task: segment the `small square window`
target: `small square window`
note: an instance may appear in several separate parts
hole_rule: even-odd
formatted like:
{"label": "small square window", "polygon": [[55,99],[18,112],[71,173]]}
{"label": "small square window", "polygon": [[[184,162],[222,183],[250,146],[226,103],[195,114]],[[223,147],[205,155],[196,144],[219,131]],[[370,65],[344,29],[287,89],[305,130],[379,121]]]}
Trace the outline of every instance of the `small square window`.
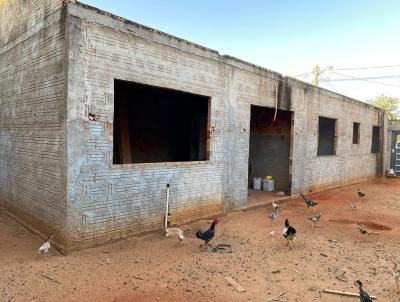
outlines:
{"label": "small square window", "polygon": [[353,123],[353,144],[359,144],[360,140],[360,123]]}

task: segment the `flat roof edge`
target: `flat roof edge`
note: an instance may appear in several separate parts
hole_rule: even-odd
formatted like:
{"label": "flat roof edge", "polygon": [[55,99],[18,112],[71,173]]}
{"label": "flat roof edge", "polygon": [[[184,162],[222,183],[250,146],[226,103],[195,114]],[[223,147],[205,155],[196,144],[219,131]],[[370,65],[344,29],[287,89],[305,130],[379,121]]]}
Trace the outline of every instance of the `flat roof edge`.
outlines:
{"label": "flat roof edge", "polygon": [[[221,55],[218,51],[175,36],[121,17],[86,4],[77,1],[68,3],[69,13],[73,16],[84,19],[85,17],[80,14],[76,8],[80,8],[91,12],[95,14],[121,22],[121,26],[117,29],[128,32],[137,36],[150,39],[154,42],[159,43],[198,55],[217,61],[221,63],[225,63],[235,67],[245,69],[251,72],[255,72],[274,79],[282,80],[283,75],[279,73],[258,65],[239,59],[229,55]],[[106,20],[94,19],[89,21],[108,26]],[[190,51],[184,47],[187,46],[192,47],[197,51]],[[134,27],[143,33],[141,34],[133,30]],[[155,35],[162,38],[160,39],[156,39]]]}
{"label": "flat roof edge", "polygon": [[320,92],[342,98],[345,101],[350,102],[354,102],[358,104],[366,106],[376,110],[384,112],[384,110],[378,107],[360,100],[356,99],[350,97],[333,91],[322,87],[317,87],[309,83],[300,80],[289,76],[285,76],[284,78],[289,82],[297,86],[299,86],[305,89],[314,89]]}

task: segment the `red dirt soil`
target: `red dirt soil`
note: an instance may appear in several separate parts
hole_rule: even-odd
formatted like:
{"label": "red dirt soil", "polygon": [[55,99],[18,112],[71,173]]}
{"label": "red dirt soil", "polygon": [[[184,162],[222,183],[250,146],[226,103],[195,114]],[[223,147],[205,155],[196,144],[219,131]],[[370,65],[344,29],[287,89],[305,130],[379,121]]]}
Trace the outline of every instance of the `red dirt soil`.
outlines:
{"label": "red dirt soil", "polygon": [[[232,244],[233,253],[228,254],[212,253],[199,249],[200,242],[194,235],[198,229],[205,229],[209,225],[207,221],[199,221],[183,227],[187,236],[182,243],[176,238],[166,237],[160,232],[141,237],[131,238],[95,248],[79,251],[63,257],[53,249],[47,257],[35,254],[42,241],[4,214],[0,214],[0,301],[113,301],[117,302],[142,301],[265,301],[285,291],[279,301],[325,301],[359,301],[358,298],[343,297],[322,293],[324,288],[354,292],[358,292],[353,280],[359,279],[363,281],[366,291],[378,297],[378,301],[399,302],[400,298],[391,274],[392,261],[400,262],[400,179],[385,179],[311,195],[319,203],[316,213],[322,212],[322,219],[313,230],[307,217],[313,214],[300,198],[284,204],[278,221],[274,223],[267,217],[271,211],[271,206],[231,213],[221,218],[213,244],[223,243]],[[293,249],[289,250],[281,234],[285,217],[297,229],[298,235]],[[239,293],[225,281],[224,276],[230,276],[245,288],[246,292]],[[356,220],[368,227],[372,234],[357,236],[355,224]],[[359,187],[367,196],[359,202],[356,192]],[[350,208],[350,203],[356,204],[356,209]]]}

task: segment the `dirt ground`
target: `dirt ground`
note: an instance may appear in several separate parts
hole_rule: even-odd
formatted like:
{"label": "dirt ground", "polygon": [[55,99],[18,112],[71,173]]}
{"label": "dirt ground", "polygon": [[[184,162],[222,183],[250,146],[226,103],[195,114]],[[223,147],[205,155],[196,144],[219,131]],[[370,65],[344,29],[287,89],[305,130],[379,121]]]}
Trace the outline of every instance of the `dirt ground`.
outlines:
{"label": "dirt ground", "polygon": [[[270,206],[232,213],[222,217],[213,244],[223,243],[232,244],[233,253],[212,253],[199,249],[199,241],[193,234],[200,228],[208,228],[208,221],[199,221],[184,227],[187,237],[183,242],[156,233],[137,238],[131,238],[108,245],[76,252],[64,257],[53,250],[49,256],[41,256],[35,253],[41,241],[7,216],[0,214],[0,301],[145,301],[267,301],[280,293],[285,292],[278,301],[359,301],[358,298],[342,297],[321,293],[325,288],[355,292],[354,280],[361,279],[367,292],[378,297],[378,301],[400,301],[391,272],[391,260],[400,264],[400,179],[387,179],[358,185],[368,195],[361,201],[357,201],[356,186],[348,187],[313,195],[319,204],[317,211],[323,214],[319,226],[313,229],[306,217],[312,214],[303,201],[298,199],[284,204],[278,221],[274,224],[267,216],[270,212]],[[282,236],[283,221],[287,217],[299,233],[293,250],[288,249]],[[355,224],[357,220],[364,222],[373,234],[357,238]],[[238,292],[225,281],[224,276],[232,276],[247,292]],[[356,209],[350,208],[350,203],[356,204]]]}

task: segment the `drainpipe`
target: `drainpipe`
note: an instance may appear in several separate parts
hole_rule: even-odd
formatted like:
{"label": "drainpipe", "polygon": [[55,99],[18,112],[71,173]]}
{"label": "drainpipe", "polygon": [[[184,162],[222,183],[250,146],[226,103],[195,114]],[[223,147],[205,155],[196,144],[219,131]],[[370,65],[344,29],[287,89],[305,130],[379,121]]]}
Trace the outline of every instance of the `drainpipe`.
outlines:
{"label": "drainpipe", "polygon": [[275,110],[273,122],[277,121],[276,120],[278,107],[278,83],[277,81],[273,84],[275,84]]}
{"label": "drainpipe", "polygon": [[166,186],[166,208],[164,224],[165,230],[167,230],[168,226],[169,207],[169,200],[170,190],[170,186],[168,183]]}

